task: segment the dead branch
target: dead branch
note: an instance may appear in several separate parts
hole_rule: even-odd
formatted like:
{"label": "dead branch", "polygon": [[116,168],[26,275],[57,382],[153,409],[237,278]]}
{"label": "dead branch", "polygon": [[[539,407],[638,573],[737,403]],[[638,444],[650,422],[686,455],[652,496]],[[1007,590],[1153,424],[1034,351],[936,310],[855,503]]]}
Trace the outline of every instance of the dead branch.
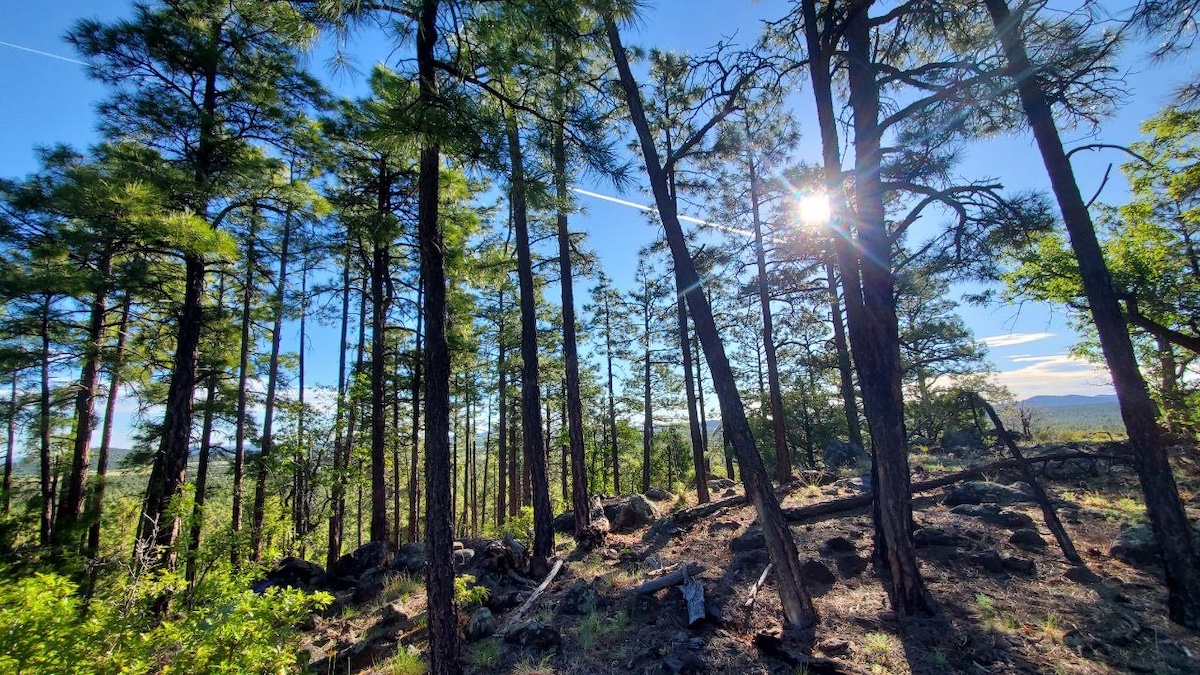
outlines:
{"label": "dead branch", "polygon": [[[871,504],[873,496],[869,493],[859,496],[837,499],[801,507],[784,508],[783,513],[788,522],[802,522],[809,519],[860,508]],[[929,480],[912,483],[911,488],[912,493],[928,491],[948,486],[962,481],[979,478],[986,473],[1018,466],[1018,461],[1014,459],[1006,459],[952,473]],[[1037,463],[1075,459],[1097,459],[1103,457],[1093,453],[1080,451],[1073,451],[1048,454],[1025,459],[1030,463]]]}
{"label": "dead branch", "polygon": [[563,561],[559,558],[555,563],[552,569],[530,596],[515,612],[508,617],[504,629],[499,632],[503,636],[509,627],[516,624],[524,614],[545,591],[561,569],[563,565]]}
{"label": "dead branch", "polygon": [[625,591],[625,595],[648,594],[682,583],[685,579],[698,574],[704,569],[701,565],[691,562],[670,573],[648,581],[634,588]]}
{"label": "dead branch", "polygon": [[752,607],[756,599],[757,594],[765,582],[774,565],[769,562],[757,581],[752,587],[749,592],[747,599],[744,604],[744,608],[748,610]]}
{"label": "dead branch", "polygon": [[753,645],[768,656],[795,668],[811,673],[828,673],[838,675],[866,675],[866,671],[860,669],[851,664],[837,659],[821,658],[798,653],[786,647],[783,641],[778,637],[770,634],[760,633],[753,638]]}

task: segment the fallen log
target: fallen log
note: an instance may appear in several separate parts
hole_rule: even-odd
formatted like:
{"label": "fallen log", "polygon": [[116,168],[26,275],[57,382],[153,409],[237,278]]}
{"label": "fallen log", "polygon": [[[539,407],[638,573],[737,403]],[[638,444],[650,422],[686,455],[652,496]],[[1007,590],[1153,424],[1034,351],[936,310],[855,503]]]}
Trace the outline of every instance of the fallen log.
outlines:
{"label": "fallen log", "polygon": [[745,495],[736,495],[729,497],[681,510],[671,514],[677,524],[685,524],[698,519],[709,515],[727,507],[745,505],[748,501]]}
{"label": "fallen log", "polygon": [[[782,509],[785,519],[791,522],[801,522],[809,519],[864,507],[871,504],[874,495],[868,493],[862,495],[832,500],[809,505]],[[948,474],[929,480],[911,483],[911,489],[913,493],[928,491],[948,486],[963,481],[982,477],[986,473],[1019,466],[1019,461],[1015,459],[1006,459]],[[1089,452],[1076,451],[1054,453],[1023,459],[1029,463],[1036,463],[1074,459],[1092,459],[1113,458],[1109,456],[1100,456]]]}
{"label": "fallen log", "polygon": [[563,566],[563,562],[560,558],[555,563],[552,569],[539,585],[534,590],[528,599],[514,612],[507,619],[504,627],[498,634],[505,635],[510,627],[518,623],[520,619],[533,603],[542,595],[559,572]]}
{"label": "fallen log", "polygon": [[704,568],[695,562],[684,565],[672,572],[648,581],[634,588],[625,591],[625,595],[649,594],[668,587],[680,584],[692,576],[699,574]]}

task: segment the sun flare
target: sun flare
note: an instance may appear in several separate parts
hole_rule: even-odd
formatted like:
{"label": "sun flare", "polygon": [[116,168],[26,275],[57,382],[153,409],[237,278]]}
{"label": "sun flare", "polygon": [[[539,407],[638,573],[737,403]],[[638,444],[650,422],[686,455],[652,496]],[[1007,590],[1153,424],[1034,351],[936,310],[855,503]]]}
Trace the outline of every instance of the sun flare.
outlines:
{"label": "sun flare", "polygon": [[831,216],[831,209],[827,197],[823,194],[810,194],[799,199],[797,210],[802,221],[807,224],[823,224],[828,222]]}

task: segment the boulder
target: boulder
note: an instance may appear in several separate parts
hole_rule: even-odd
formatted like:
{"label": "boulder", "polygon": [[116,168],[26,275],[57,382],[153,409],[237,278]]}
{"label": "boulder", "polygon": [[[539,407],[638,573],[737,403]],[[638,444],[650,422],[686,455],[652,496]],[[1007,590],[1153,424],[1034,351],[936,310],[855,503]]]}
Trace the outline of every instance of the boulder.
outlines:
{"label": "boulder", "polygon": [[941,445],[945,449],[980,450],[984,449],[986,445],[981,435],[977,430],[969,429],[951,429],[943,434]]}
{"label": "boulder", "polygon": [[389,567],[394,564],[396,553],[395,547],[389,542],[370,542],[351,553],[343,556],[336,561],[329,571],[332,576],[355,578],[361,577],[367,570],[380,567]]}
{"label": "boulder", "polygon": [[1015,483],[1009,486],[987,481],[968,481],[951,488],[944,502],[948,506],[955,506],[963,504],[993,504],[1006,505],[1018,502],[1029,502],[1033,500],[1028,487],[1022,483]]}
{"label": "boulder", "polygon": [[328,577],[320,565],[295,557],[287,557],[279,561],[273,569],[268,572],[264,580],[255,586],[256,592],[261,592],[271,587],[295,588],[310,592],[328,587]]}
{"label": "boulder", "polygon": [[756,524],[752,524],[745,532],[731,540],[729,545],[731,552],[738,553],[753,550],[766,549],[765,537],[761,527]]}
{"label": "boulder", "polygon": [[735,487],[736,483],[728,478],[723,477],[719,478],[714,478],[707,481],[709,489],[713,491],[717,491],[729,489]]}
{"label": "boulder", "polygon": [[1046,542],[1036,529],[1029,528],[1022,528],[1014,531],[1008,542],[1022,548],[1036,550],[1040,550],[1046,548]]}
{"label": "boulder", "polygon": [[843,466],[853,466],[861,460],[867,460],[868,456],[859,445],[831,438],[826,444],[823,450],[824,467],[829,470],[833,470]]}
{"label": "boulder", "polygon": [[467,640],[473,642],[491,636],[496,632],[497,624],[492,612],[486,607],[481,607],[472,614],[464,629],[464,635]]}
{"label": "boulder", "polygon": [[1161,560],[1155,536],[1147,523],[1124,528],[1120,533],[1109,551],[1109,555],[1132,565],[1146,565],[1159,564]]}
{"label": "boulder", "polygon": [[811,560],[804,562],[801,566],[801,572],[806,583],[812,588],[833,585],[836,581],[836,577],[826,564],[818,560]]}
{"label": "boulder", "polygon": [[634,494],[612,521],[614,530],[620,532],[629,532],[651,524],[661,516],[657,507],[642,494]]}
{"label": "boulder", "polygon": [[454,550],[452,554],[454,565],[456,570],[460,571],[466,568],[472,561],[476,554],[473,549],[465,548],[462,549]]}
{"label": "boulder", "polygon": [[670,492],[657,488],[651,488],[644,493],[647,498],[651,500],[660,502],[663,501],[673,501],[674,497]]}
{"label": "boulder", "polygon": [[916,530],[913,535],[914,544],[918,547],[938,546],[955,547],[959,546],[963,543],[963,539],[956,534],[944,531],[938,528],[927,527]]}
{"label": "boulder", "polygon": [[561,635],[557,629],[540,621],[533,621],[516,626],[505,635],[505,641],[514,644],[531,647],[540,652],[555,650],[561,645],[562,640]]}
{"label": "boulder", "polygon": [[409,543],[403,545],[398,549],[394,558],[393,567],[396,571],[405,572],[416,575],[422,573],[426,564],[426,549],[424,543]]}
{"label": "boulder", "polygon": [[950,509],[952,513],[965,516],[977,518],[987,523],[1010,529],[1029,528],[1034,527],[1034,520],[1028,514],[1006,510],[995,504],[974,504],[969,503],[957,505]]}
{"label": "boulder", "polygon": [[870,560],[863,556],[856,554],[842,555],[836,559],[836,565],[840,573],[846,578],[850,578],[858,576],[868,569],[870,565]]}

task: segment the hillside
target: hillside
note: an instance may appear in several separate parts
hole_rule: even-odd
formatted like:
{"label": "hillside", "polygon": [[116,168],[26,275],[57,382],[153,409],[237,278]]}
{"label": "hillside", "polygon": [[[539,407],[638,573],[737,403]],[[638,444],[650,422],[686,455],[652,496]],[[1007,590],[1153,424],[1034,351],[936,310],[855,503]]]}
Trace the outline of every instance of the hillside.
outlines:
{"label": "hillside", "polygon": [[[648,501],[653,514],[643,522],[621,528],[620,505],[610,504],[615,530],[598,551],[578,552],[569,537],[560,536],[556,554],[564,563],[556,575],[532,568],[503,541],[463,540],[455,562],[476,588],[461,614],[467,637],[463,655],[469,673],[554,674],[807,673],[1193,673],[1200,669],[1200,637],[1165,621],[1165,597],[1156,563],[1144,544],[1144,513],[1134,501],[1136,481],[1130,469],[1101,458],[1044,463],[1056,506],[1088,567],[1068,565],[1046,529],[1040,512],[1011,474],[990,472],[990,482],[960,484],[919,496],[913,504],[922,572],[940,609],[939,616],[897,624],[871,563],[872,531],[869,512],[860,507],[818,515],[810,507],[862,495],[857,481],[830,477],[784,491],[783,502],[822,621],[813,635],[780,634],[780,610],[753,508],[739,499],[741,487],[714,481],[727,506],[695,518],[689,501]],[[339,561],[340,578],[330,581],[339,600],[306,634],[303,650],[313,672],[418,673],[424,638],[424,599],[416,576],[423,561],[419,543],[389,554],[375,547]],[[704,593],[703,608],[693,620],[678,582],[649,593],[638,589],[689,564]],[[1030,449],[1030,455],[1073,451],[1057,446]],[[1111,448],[1075,446],[1102,455]],[[764,575],[767,582],[755,596],[751,591]],[[1086,477],[1090,491],[1073,490]],[[544,578],[542,594],[532,587]]]}
{"label": "hillside", "polygon": [[[1115,395],[1090,396],[1068,395],[1063,396],[1035,396],[1020,402],[1020,407],[1031,412],[1033,416],[1031,426],[1035,434],[1053,438],[1080,436],[1124,437],[1124,427]],[[1020,429],[1019,424],[1012,428]]]}

